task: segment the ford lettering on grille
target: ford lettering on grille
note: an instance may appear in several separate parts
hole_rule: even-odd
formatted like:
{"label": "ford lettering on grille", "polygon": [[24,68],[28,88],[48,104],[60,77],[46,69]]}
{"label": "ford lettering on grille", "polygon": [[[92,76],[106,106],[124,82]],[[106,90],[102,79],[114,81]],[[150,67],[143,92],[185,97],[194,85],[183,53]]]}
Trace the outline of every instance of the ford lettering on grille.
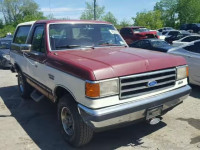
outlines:
{"label": "ford lettering on grille", "polygon": [[149,81],[147,85],[148,87],[152,87],[157,85],[157,81]]}

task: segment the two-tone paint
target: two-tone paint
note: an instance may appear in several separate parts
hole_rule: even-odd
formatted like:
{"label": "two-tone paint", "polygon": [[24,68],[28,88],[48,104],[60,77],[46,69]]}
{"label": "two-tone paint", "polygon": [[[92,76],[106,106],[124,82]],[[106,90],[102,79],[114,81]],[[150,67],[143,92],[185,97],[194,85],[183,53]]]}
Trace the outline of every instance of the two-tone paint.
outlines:
{"label": "two-tone paint", "polygon": [[38,82],[38,85],[45,85],[45,87],[54,97],[53,103],[57,101],[56,90],[59,88],[64,88],[72,95],[77,102],[89,108],[95,109],[135,101],[172,90],[187,85],[187,79],[183,79],[181,82],[177,81],[174,87],[140,96],[123,100],[120,100],[118,95],[96,99],[90,99],[85,96],[85,80],[96,81],[117,78],[126,76],[170,68],[174,68],[177,66],[185,65],[186,63],[185,59],[181,57],[172,55],[154,52],[138,49],[134,49],[127,47],[99,47],[84,49],[80,49],[56,51],[51,50],[49,42],[48,29],[49,24],[62,23],[68,23],[72,24],[79,23],[107,24],[106,22],[86,21],[62,21],[56,20],[54,21],[39,21],[20,25],[18,26],[31,25],[32,27],[27,40],[25,44],[31,44],[31,39],[33,32],[35,26],[42,25],[45,27],[45,46],[46,52],[41,54],[33,51],[27,54],[20,51],[20,45],[13,44],[14,48],[12,48],[11,57],[11,61],[13,65],[20,66],[20,69],[29,77]]}

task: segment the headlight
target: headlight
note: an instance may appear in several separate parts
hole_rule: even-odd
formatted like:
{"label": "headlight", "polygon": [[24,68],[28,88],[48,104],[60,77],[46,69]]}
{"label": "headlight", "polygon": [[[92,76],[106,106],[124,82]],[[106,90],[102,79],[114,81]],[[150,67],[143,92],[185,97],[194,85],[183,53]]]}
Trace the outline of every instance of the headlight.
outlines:
{"label": "headlight", "polygon": [[179,66],[181,67],[177,67],[177,80],[180,80],[188,77],[188,66]]}
{"label": "headlight", "polygon": [[119,79],[112,79],[108,80],[94,82],[86,81],[85,93],[87,97],[94,98],[104,97],[108,96],[115,95],[119,94]]}
{"label": "headlight", "polygon": [[8,60],[10,60],[10,55],[4,54],[3,57],[4,58]]}

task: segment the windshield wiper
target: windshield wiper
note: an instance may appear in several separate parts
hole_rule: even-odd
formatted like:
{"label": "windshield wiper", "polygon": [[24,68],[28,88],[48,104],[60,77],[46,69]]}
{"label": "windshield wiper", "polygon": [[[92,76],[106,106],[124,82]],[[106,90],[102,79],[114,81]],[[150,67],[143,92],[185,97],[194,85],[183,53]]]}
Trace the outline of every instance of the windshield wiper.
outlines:
{"label": "windshield wiper", "polygon": [[102,43],[98,45],[103,46],[124,46],[119,44],[106,43]]}
{"label": "windshield wiper", "polygon": [[55,47],[57,48],[73,48],[80,47],[80,45],[62,45],[60,46]]}

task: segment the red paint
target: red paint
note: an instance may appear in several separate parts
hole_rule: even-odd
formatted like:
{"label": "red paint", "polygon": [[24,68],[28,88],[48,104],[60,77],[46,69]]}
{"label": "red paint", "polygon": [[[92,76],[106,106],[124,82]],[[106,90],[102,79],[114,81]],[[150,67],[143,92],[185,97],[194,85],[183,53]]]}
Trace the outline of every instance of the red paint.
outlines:
{"label": "red paint", "polygon": [[100,80],[118,77],[147,72],[156,70],[160,70],[175,67],[181,65],[185,65],[186,63],[185,59],[182,57],[167,54],[158,52],[154,52],[146,50],[132,48],[112,47],[101,48],[82,50],[56,51],[57,55],[52,54],[54,53],[49,53],[47,57],[47,65],[79,77],[85,80]]}
{"label": "red paint", "polygon": [[[137,26],[133,26],[135,27],[126,27],[121,29],[120,32],[120,33],[126,42],[127,44],[131,44],[135,41],[144,39],[149,38],[149,35],[151,35],[151,38],[156,37],[158,38],[157,33],[156,31],[152,31],[138,32],[139,33],[135,32],[134,33],[134,29],[138,29],[143,28],[145,27]],[[130,34],[126,34],[122,31],[126,30],[128,30],[126,31]]]}

